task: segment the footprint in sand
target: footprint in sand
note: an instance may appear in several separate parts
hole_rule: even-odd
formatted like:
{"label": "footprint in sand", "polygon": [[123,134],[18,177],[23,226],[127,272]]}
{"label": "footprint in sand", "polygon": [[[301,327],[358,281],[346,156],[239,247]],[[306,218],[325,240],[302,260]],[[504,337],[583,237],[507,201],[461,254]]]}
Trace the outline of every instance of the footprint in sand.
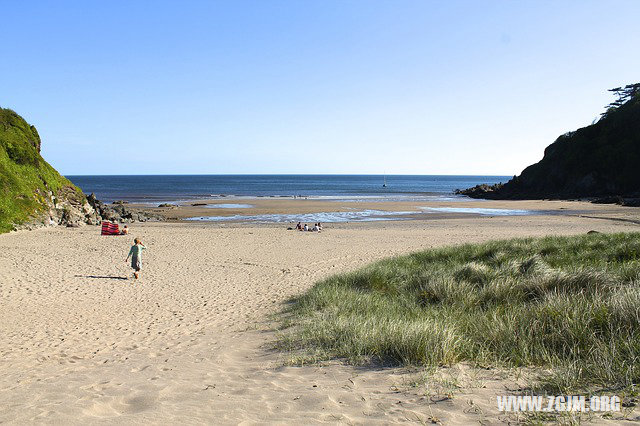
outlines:
{"label": "footprint in sand", "polygon": [[156,405],[157,399],[154,395],[145,394],[128,398],[123,401],[125,406],[123,411],[128,414],[133,414],[141,412],[149,409]]}
{"label": "footprint in sand", "polygon": [[131,396],[108,397],[104,396],[95,401],[91,406],[83,410],[84,414],[93,417],[100,417],[104,418],[111,417],[118,417],[122,415],[139,413],[154,408],[157,404],[158,397],[153,393],[144,393]]}
{"label": "footprint in sand", "polygon": [[151,366],[149,365],[145,365],[145,366],[138,368],[134,368],[130,370],[133,373],[141,372],[145,370]]}

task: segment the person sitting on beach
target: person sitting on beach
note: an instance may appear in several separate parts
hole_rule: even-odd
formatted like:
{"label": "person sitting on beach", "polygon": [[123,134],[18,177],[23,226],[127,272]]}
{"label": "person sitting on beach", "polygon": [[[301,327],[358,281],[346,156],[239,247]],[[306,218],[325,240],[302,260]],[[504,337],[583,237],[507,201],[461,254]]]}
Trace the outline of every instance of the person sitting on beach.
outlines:
{"label": "person sitting on beach", "polygon": [[319,223],[317,224],[318,228],[318,231],[322,231],[322,227],[321,223]]}
{"label": "person sitting on beach", "polygon": [[314,231],[312,232],[320,232],[320,230],[317,223],[315,224],[314,225],[314,226],[312,230]]}
{"label": "person sitting on beach", "polygon": [[139,278],[139,274],[142,266],[142,260],[141,256],[142,254],[142,250],[147,249],[142,243],[139,238],[134,238],[134,245],[132,246],[125,262],[128,262],[130,256],[131,258],[131,266],[134,270],[134,278],[137,279]]}
{"label": "person sitting on beach", "polygon": [[124,225],[124,227],[121,231],[121,235],[128,235],[128,233],[129,229],[128,229],[127,225]]}
{"label": "person sitting on beach", "polygon": [[309,228],[307,224],[304,224],[304,229],[303,227],[304,231],[309,231]]}
{"label": "person sitting on beach", "polygon": [[296,226],[296,229],[300,231],[302,231],[302,229],[301,222],[298,222]]}

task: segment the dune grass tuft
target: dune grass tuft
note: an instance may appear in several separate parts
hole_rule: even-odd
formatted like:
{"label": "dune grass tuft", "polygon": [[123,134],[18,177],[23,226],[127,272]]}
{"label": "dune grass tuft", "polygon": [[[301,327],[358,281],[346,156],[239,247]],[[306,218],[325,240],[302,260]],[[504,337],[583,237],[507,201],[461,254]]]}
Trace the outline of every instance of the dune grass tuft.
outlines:
{"label": "dune grass tuft", "polygon": [[341,357],[356,363],[377,362],[396,365],[449,365],[461,361],[487,366],[517,367],[528,366],[540,367],[551,372],[542,379],[541,386],[550,391],[563,392],[597,388],[626,388],[640,383],[640,233],[627,233],[520,239],[459,246],[425,251],[381,261],[351,273],[335,276],[320,282],[306,294],[294,300],[284,314],[289,326],[282,331],[279,346],[284,349],[309,351],[320,357]]}

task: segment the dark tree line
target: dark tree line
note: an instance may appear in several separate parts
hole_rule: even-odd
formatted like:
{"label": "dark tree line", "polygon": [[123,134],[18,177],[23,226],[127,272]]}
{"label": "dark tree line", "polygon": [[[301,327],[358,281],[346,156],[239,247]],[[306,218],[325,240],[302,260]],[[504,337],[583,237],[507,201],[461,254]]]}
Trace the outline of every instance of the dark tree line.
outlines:
{"label": "dark tree line", "polygon": [[617,99],[613,102],[606,106],[606,112],[601,115],[605,115],[612,110],[617,108],[636,96],[640,95],[640,83],[636,83],[634,84],[630,84],[623,87],[618,87],[607,90],[613,93]]}

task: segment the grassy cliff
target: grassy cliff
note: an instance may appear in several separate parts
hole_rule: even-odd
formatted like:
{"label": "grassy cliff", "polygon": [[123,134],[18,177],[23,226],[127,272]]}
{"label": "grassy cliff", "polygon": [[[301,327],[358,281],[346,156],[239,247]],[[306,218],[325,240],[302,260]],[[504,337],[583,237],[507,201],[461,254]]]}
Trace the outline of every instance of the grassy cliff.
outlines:
{"label": "grassy cliff", "polygon": [[50,212],[59,207],[64,211],[63,205],[69,204],[76,205],[84,204],[85,198],[82,192],[44,160],[40,154],[40,138],[35,127],[27,123],[21,116],[9,109],[0,108],[0,233],[7,232],[20,225],[39,221],[43,223],[51,219]]}
{"label": "grassy cliff", "polygon": [[562,135],[553,143],[546,148],[542,160],[524,169],[520,176],[515,177],[504,185],[489,186],[482,185],[459,192],[475,198],[520,199],[604,197],[640,198],[640,174],[637,169],[640,162],[640,93],[636,93],[629,99],[608,110],[599,121],[589,126]]}

